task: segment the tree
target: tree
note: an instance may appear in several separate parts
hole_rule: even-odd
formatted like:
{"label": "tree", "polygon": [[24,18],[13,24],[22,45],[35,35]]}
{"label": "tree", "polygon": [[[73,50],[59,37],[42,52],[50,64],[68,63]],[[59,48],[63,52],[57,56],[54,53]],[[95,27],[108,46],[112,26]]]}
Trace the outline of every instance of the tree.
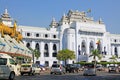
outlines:
{"label": "tree", "polygon": [[58,51],[57,58],[59,60],[65,61],[65,66],[66,64],[66,62],[69,58],[70,60],[75,59],[75,56],[74,51],[72,51],[68,49],[65,49],[63,50]]}
{"label": "tree", "polygon": [[35,56],[37,60],[40,56],[40,53],[38,49],[36,49],[28,48],[32,51],[33,57],[33,64],[34,62],[34,58]]}
{"label": "tree", "polygon": [[114,63],[114,66],[117,61],[117,58],[119,58],[115,55],[112,55],[112,57],[108,58],[112,60],[112,63]]}
{"label": "tree", "polygon": [[95,68],[96,68],[96,56],[99,60],[100,59],[103,57],[99,54],[99,50],[97,49],[93,50],[92,49],[92,54],[88,57],[92,57],[93,56]]}

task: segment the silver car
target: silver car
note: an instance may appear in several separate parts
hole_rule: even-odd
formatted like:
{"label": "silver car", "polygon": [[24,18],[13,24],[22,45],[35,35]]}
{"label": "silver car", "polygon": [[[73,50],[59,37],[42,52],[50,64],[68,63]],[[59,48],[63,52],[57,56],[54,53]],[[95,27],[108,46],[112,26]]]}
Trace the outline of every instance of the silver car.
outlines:
{"label": "silver car", "polygon": [[85,76],[89,75],[93,75],[96,76],[96,69],[94,65],[95,64],[85,64],[83,74]]}
{"label": "silver car", "polygon": [[51,70],[50,74],[54,74],[53,73],[55,74],[60,73],[58,74],[63,74],[64,72],[64,75],[66,71],[64,66],[60,64],[53,64],[51,68]]}

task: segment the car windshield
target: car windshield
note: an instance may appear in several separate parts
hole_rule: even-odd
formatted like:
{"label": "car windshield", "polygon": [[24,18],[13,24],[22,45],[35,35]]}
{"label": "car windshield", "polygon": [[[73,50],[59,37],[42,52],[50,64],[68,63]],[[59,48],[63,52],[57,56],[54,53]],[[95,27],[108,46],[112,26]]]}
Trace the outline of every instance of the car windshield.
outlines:
{"label": "car windshield", "polygon": [[101,66],[96,66],[96,68],[99,68],[103,66]]}
{"label": "car windshield", "polygon": [[85,64],[84,66],[88,68],[94,68],[94,64]]}
{"label": "car windshield", "polygon": [[52,65],[52,67],[59,67],[61,66],[57,64],[53,64],[55,65]]}
{"label": "car windshield", "polygon": [[111,67],[116,67],[114,66],[108,66]]}
{"label": "car windshield", "polygon": [[21,65],[21,67],[30,67],[32,66],[27,64],[25,65]]}

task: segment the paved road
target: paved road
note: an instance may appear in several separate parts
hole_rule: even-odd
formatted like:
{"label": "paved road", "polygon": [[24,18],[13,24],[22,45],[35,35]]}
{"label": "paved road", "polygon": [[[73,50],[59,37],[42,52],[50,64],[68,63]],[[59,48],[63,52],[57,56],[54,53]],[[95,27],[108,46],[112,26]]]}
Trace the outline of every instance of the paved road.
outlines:
{"label": "paved road", "polygon": [[25,76],[20,76],[16,77],[16,79],[14,80],[120,80],[120,73],[113,73],[103,72],[99,72],[98,71],[97,76],[83,76],[82,73],[83,72],[79,73],[69,73],[71,74],[68,73],[64,75],[65,74],[61,75],[51,75],[47,73],[48,74],[42,74],[33,76],[23,75]]}

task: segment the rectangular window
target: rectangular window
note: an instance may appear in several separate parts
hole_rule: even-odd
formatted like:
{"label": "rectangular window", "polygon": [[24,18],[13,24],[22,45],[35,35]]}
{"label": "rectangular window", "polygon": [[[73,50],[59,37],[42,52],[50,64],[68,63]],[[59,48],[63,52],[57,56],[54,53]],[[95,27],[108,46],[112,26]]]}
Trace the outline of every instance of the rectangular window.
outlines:
{"label": "rectangular window", "polygon": [[55,57],[57,57],[57,53],[55,52],[53,52],[52,56]]}
{"label": "rectangular window", "polygon": [[6,65],[7,63],[7,59],[5,58],[0,58],[0,65]]}
{"label": "rectangular window", "polygon": [[36,37],[39,37],[39,34],[37,32]]}
{"label": "rectangular window", "polygon": [[27,33],[27,36],[30,36],[30,33]]}
{"label": "rectangular window", "polygon": [[49,57],[49,53],[48,52],[44,52],[44,57]]}
{"label": "rectangular window", "polygon": [[53,35],[53,38],[56,38],[56,35]]}
{"label": "rectangular window", "polygon": [[48,34],[45,34],[45,38],[49,37],[48,36]]}
{"label": "rectangular window", "polygon": [[45,66],[48,67],[49,65],[49,61],[45,61]]}

